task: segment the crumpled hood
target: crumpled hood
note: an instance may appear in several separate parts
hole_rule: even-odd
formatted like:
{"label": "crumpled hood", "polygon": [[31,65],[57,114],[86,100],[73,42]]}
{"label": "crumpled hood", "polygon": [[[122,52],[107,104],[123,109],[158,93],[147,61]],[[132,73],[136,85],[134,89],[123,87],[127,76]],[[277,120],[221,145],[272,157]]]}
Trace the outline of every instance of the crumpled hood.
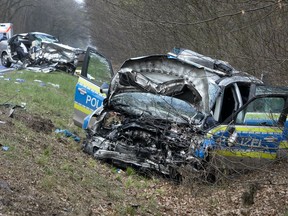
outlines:
{"label": "crumpled hood", "polygon": [[209,114],[211,100],[216,99],[210,97],[209,92],[214,91],[216,96],[218,91],[220,90],[211,77],[213,77],[204,70],[195,67],[191,65],[166,55],[156,55],[145,57],[130,59],[124,63],[119,71],[112,80],[110,87],[110,96],[119,93],[127,91],[143,91],[158,94],[173,96],[193,104],[200,111]]}
{"label": "crumpled hood", "polygon": [[70,62],[74,62],[77,58],[77,54],[79,54],[82,50],[78,48],[70,47],[70,46],[59,43],[55,43],[45,42],[43,41],[41,44],[41,48],[43,53],[44,59],[45,57],[48,61],[49,60],[66,63]]}

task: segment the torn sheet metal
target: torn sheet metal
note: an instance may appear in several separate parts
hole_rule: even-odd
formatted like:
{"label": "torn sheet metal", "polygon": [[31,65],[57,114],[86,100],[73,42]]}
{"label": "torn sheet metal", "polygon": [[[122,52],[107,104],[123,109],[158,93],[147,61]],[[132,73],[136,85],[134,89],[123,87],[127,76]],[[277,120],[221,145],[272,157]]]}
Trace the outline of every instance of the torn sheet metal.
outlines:
{"label": "torn sheet metal", "polygon": [[69,73],[74,73],[78,62],[78,55],[84,52],[80,49],[71,47],[67,45],[57,43],[45,42],[45,41],[35,46],[31,50],[31,61],[26,65],[28,65],[27,69],[32,70],[38,72],[42,72],[47,73],[57,70],[55,69],[63,70]]}
{"label": "torn sheet metal", "polygon": [[1,54],[1,58],[2,64],[6,67],[14,66],[19,69],[26,69],[32,70],[38,72],[43,72],[47,73],[56,70],[62,70],[69,73],[74,73],[77,66],[78,60],[78,56],[84,53],[84,51],[78,48],[71,47],[67,45],[61,44],[57,38],[51,35],[45,33],[37,32],[29,32],[15,35],[9,39],[6,43],[3,42],[0,50]]}
{"label": "torn sheet metal", "polygon": [[[184,97],[185,93],[190,96],[186,96],[185,99],[196,105],[201,110],[209,114],[210,101],[215,101],[215,98],[220,91],[220,87],[216,85],[212,74],[207,74],[208,72],[197,68],[173,58],[168,58],[164,55],[158,55],[156,56],[151,56],[129,60],[124,63],[120,70],[113,79],[111,85],[112,95],[114,91],[121,91],[125,89],[125,85],[127,86],[127,90],[131,89],[131,86],[125,84],[125,80],[132,81],[135,87],[140,86],[148,91],[155,89],[153,93],[159,93],[167,95],[181,95]],[[216,94],[208,94],[213,91]]]}
{"label": "torn sheet metal", "polygon": [[48,65],[40,66],[42,67],[32,66],[26,67],[25,69],[36,72],[49,73],[55,71],[56,71],[55,64],[51,65],[53,66]]}
{"label": "torn sheet metal", "polygon": [[13,115],[16,108],[26,109],[26,104],[25,102],[21,102],[21,105],[18,105],[7,103],[0,104],[0,106],[2,106],[6,108],[10,108],[8,115],[8,117],[13,118]]}
{"label": "torn sheet metal", "polygon": [[185,164],[189,162],[189,157],[191,154],[191,140],[201,142],[201,135],[191,127],[189,127],[187,123],[181,123],[177,124],[164,119],[148,118],[147,117],[139,118],[133,115],[129,116],[123,115],[119,112],[102,113],[101,117],[102,121],[97,124],[96,133],[92,135],[88,143],[87,141],[84,147],[85,151],[95,156],[95,158],[103,160],[111,160],[115,163],[121,166],[134,166],[142,169],[157,171],[169,175],[177,167]]}
{"label": "torn sheet metal", "polygon": [[90,135],[84,147],[85,151],[94,155],[95,158],[103,160],[111,160],[121,166],[134,166],[142,169],[153,170],[169,175],[176,172],[179,167],[189,164],[193,157],[191,149],[194,144],[202,142],[204,124],[208,127],[215,123],[212,120],[208,121],[210,115],[209,111],[219,94],[222,89],[214,82],[218,77],[208,72],[174,58],[170,58],[165,55],[159,55],[127,60],[119,71],[113,78],[109,89],[110,93],[102,111],[100,113],[94,126],[89,133]]}
{"label": "torn sheet metal", "polygon": [[[171,53],[167,55],[155,55],[129,59],[123,64],[117,74],[112,78],[107,97],[102,106],[86,118],[83,126],[87,128],[88,135],[84,145],[84,150],[98,159],[112,162],[120,166],[134,166],[141,169],[155,171],[172,176],[178,173],[181,168],[187,166],[198,171],[206,165],[210,156],[207,140],[212,139],[216,146],[219,141],[213,137],[214,129],[221,124],[235,123],[235,113],[240,112],[242,106],[250,102],[253,97],[253,91],[259,86],[263,84],[259,79],[243,72],[237,71],[226,62],[202,56],[186,50],[181,50],[177,53]],[[226,118],[231,120],[227,123]],[[94,120],[95,124],[90,124]],[[199,148],[203,148],[200,153]]]}

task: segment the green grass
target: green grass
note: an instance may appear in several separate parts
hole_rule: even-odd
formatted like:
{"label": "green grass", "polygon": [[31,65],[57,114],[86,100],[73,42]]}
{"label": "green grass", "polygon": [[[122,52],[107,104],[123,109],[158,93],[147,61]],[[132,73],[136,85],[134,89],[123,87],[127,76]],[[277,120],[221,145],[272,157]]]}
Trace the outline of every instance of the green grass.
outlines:
{"label": "green grass", "polygon": [[[71,215],[89,215],[91,210],[91,206],[98,206],[99,203],[113,203],[110,210],[113,212],[133,215],[145,213],[146,209],[135,209],[129,205],[134,196],[130,196],[130,190],[140,190],[139,192],[149,184],[149,181],[143,181],[135,172],[131,167],[126,170],[119,173],[112,166],[100,164],[98,161],[83,153],[81,149],[81,144],[54,132],[47,134],[33,130],[23,120],[15,119],[11,119],[13,124],[9,131],[0,134],[0,144],[9,146],[9,150],[0,154],[0,161],[6,163],[6,166],[1,164],[0,171],[1,176],[6,179],[11,179],[11,184],[22,192],[22,187],[33,188],[32,192],[26,191],[26,193],[33,197],[35,192],[40,196],[53,200],[53,205],[44,203],[36,203],[44,209],[59,209],[63,204],[63,200],[72,205],[74,210]],[[15,71],[4,75],[4,78],[0,78],[0,84],[3,90],[1,94],[0,103],[7,103],[20,105],[26,103],[26,111],[31,115],[39,115],[43,118],[51,120],[56,128],[68,129],[72,132],[76,132],[83,140],[85,133],[81,128],[74,126],[73,119],[74,92],[78,77],[61,72],[54,72],[47,74],[28,71]],[[47,85],[43,86],[33,80],[40,80]],[[15,83],[17,79],[24,79],[26,82],[19,83]],[[53,86],[47,83],[58,84],[59,88]],[[145,197],[140,202],[147,202]],[[25,204],[23,204],[24,208],[22,213],[25,214]],[[11,78],[6,82],[5,78]],[[27,209],[29,215],[29,209],[27,205]],[[24,196],[20,194],[18,197]],[[38,202],[37,198],[34,202]]]}
{"label": "green grass", "polygon": [[[1,189],[1,196],[7,205],[0,205],[2,215],[67,215],[105,215],[163,215],[166,210],[168,215],[175,215],[169,209],[175,208],[171,203],[177,203],[178,208],[186,208],[193,209],[199,205],[189,201],[193,197],[187,188],[177,190],[160,178],[153,178],[149,179],[138,175],[134,169],[129,167],[125,170],[121,170],[96,160],[82,152],[80,143],[56,133],[43,133],[33,129],[23,120],[9,118],[1,113],[0,115],[11,124],[0,125],[0,146],[9,146],[8,152],[0,150],[0,180],[6,180],[13,190],[13,193]],[[83,130],[73,125],[73,107],[75,87],[78,78],[62,72],[55,72],[47,74],[24,71],[16,71],[4,75],[5,79],[9,77],[11,81],[6,81],[0,77],[1,92],[0,103],[8,103],[17,104],[26,103],[26,112],[32,116],[39,115],[45,119],[50,119],[56,128],[67,129],[78,134],[82,139],[86,136]],[[210,198],[199,199],[203,206],[211,212],[216,210],[220,202],[221,194]],[[41,86],[33,80],[42,80],[47,86]],[[19,84],[15,84],[16,78],[26,80]],[[183,202],[181,196],[184,190],[187,195]],[[58,84],[60,88],[47,84],[49,82]],[[201,193],[206,192],[201,188],[197,188]],[[206,191],[211,190],[206,187]]]}
{"label": "green grass", "polygon": [[[21,103],[26,103],[27,110],[51,118],[60,128],[72,124],[73,115],[73,107],[75,87],[78,78],[75,76],[60,72],[53,72],[48,74],[31,72],[32,71],[16,71],[4,75],[4,78],[0,78],[0,86],[6,91],[2,91],[1,96],[0,103],[9,103],[21,105]],[[22,83],[15,83],[17,79],[23,79],[26,81]],[[40,80],[44,82],[46,86],[41,86],[39,82],[33,80]],[[59,88],[55,87],[48,83],[56,84],[60,86]],[[10,81],[3,80],[10,77]]]}

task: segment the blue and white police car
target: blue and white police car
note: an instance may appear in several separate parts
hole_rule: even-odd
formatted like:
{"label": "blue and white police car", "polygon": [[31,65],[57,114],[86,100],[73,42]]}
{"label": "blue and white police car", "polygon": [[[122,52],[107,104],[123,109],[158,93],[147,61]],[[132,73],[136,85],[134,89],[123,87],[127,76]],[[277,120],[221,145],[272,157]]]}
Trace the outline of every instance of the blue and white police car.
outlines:
{"label": "blue and white police car", "polygon": [[101,54],[94,49],[88,48],[79,80],[76,87],[74,110],[74,120],[75,124],[87,130],[87,139],[84,146],[84,150],[98,159],[112,161],[122,166],[134,166],[143,169],[152,170],[167,174],[175,173],[179,167],[189,164],[197,164],[203,167],[215,158],[222,162],[227,160],[229,165],[236,167],[240,164],[247,167],[260,161],[275,160],[281,155],[287,155],[287,133],[288,89],[264,86],[261,80],[246,73],[236,70],[226,62],[208,57],[186,49],[175,49],[166,55],[153,55],[129,59],[125,61],[118,72],[113,75],[111,63]]}

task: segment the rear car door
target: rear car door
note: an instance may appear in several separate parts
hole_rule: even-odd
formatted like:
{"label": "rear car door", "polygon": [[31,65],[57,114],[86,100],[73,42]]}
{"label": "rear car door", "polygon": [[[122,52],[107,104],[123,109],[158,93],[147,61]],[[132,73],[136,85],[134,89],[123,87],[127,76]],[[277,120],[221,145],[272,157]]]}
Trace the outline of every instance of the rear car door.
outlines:
{"label": "rear car door", "polygon": [[99,107],[101,107],[106,94],[100,92],[100,88],[103,84],[107,86],[108,85],[113,74],[112,66],[109,60],[95,49],[88,46],[85,56],[81,71],[75,91],[74,108],[74,115],[73,119],[76,126],[82,127],[83,123],[85,117],[90,114]]}

